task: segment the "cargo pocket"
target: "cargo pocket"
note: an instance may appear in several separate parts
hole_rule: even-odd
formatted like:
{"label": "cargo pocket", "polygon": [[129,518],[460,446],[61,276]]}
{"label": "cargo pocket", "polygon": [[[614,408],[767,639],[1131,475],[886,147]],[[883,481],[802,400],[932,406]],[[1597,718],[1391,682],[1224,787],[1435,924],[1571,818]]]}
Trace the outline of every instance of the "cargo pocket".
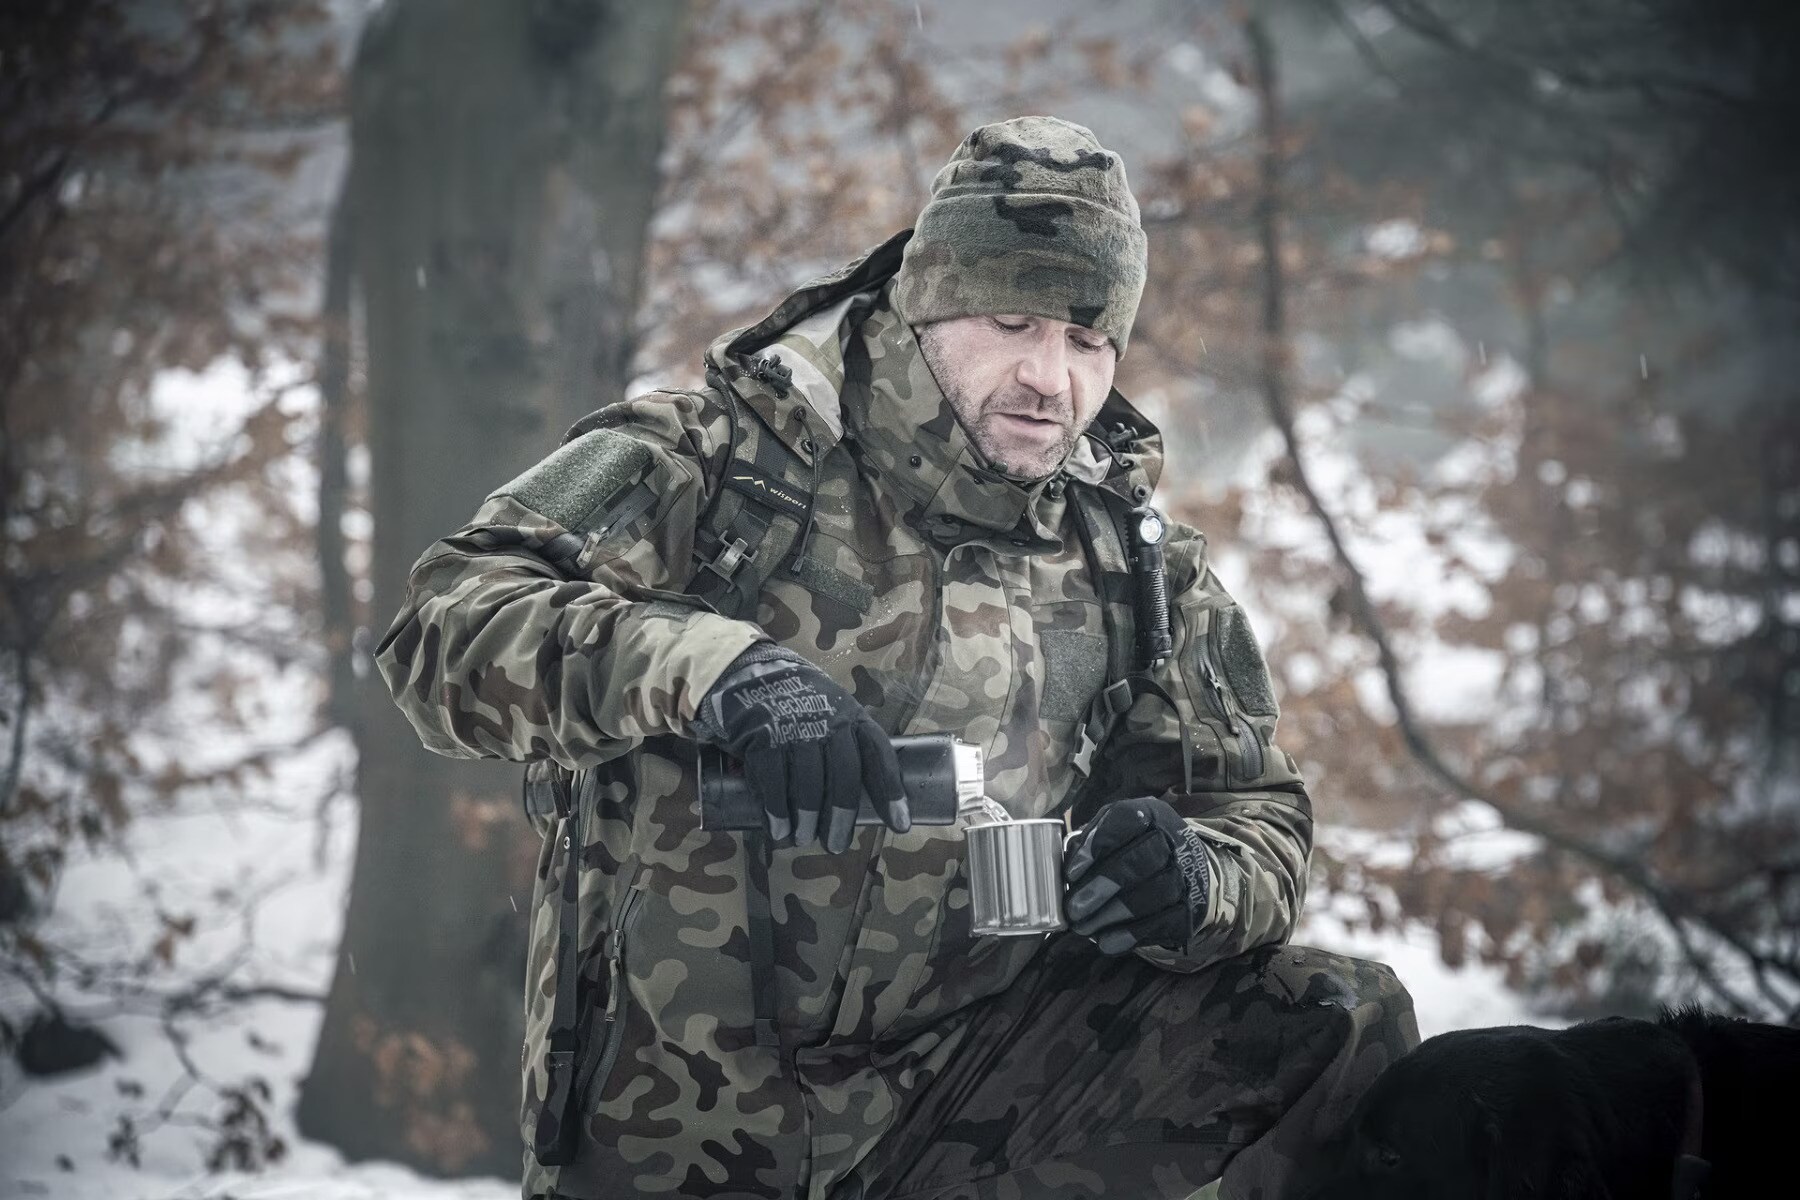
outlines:
{"label": "cargo pocket", "polygon": [[[606,1046],[594,1046],[598,982],[606,979],[606,1020],[598,1036],[610,1040],[617,1022],[617,969],[623,946],[621,931],[633,913],[638,871],[634,861],[627,877],[634,881],[608,918],[582,918],[583,876],[594,877],[583,865],[588,826],[598,818],[593,774],[586,772],[566,812],[558,818],[540,866],[534,897],[523,1069],[522,1130],[531,1154],[541,1167],[565,1167],[577,1157],[586,1105],[584,1079],[590,1081]],[[596,948],[586,939],[601,928],[607,931]]]}
{"label": "cargo pocket", "polygon": [[1260,734],[1241,709],[1232,687],[1227,686],[1222,660],[1222,649],[1228,621],[1223,614],[1236,606],[1189,605],[1180,610],[1187,643],[1178,652],[1180,665],[1202,717],[1214,723],[1220,732],[1220,741],[1224,756],[1221,779],[1226,787],[1242,786],[1262,777],[1266,764],[1265,748]]}
{"label": "cargo pocket", "polygon": [[1265,658],[1243,609],[1235,604],[1215,611],[1214,629],[1209,632],[1219,666],[1246,714],[1273,719],[1279,716],[1278,707]]}
{"label": "cargo pocket", "polygon": [[625,960],[629,939],[641,906],[644,885],[641,877],[628,889],[612,927],[603,941],[600,954],[596,956],[600,979],[586,987],[581,1022],[581,1049],[577,1062],[573,1100],[576,1113],[584,1115],[590,1111],[603,1092],[619,1052],[630,1005],[624,983]]}
{"label": "cargo pocket", "polygon": [[[555,944],[561,871],[556,819],[553,814],[539,851],[531,905],[525,988],[524,1031],[520,1060],[521,1082],[520,1132],[529,1146],[550,1086],[544,1070],[543,1053],[548,1034],[555,989]],[[548,791],[549,782],[528,777],[525,788],[528,806],[534,801],[534,794]]]}
{"label": "cargo pocket", "polygon": [[524,1013],[524,1037],[521,1048],[521,1102],[519,1116],[521,1133],[528,1147],[533,1145],[546,1103],[550,1101],[554,1085],[546,1054],[554,1021],[559,969],[558,935],[563,917],[563,881],[578,857],[569,853],[563,835],[572,832],[574,809],[587,773],[569,771],[549,759],[530,762],[523,771],[522,798],[526,818],[542,838],[534,874],[527,944]]}
{"label": "cargo pocket", "polygon": [[677,494],[685,481],[664,462],[658,459],[642,477],[619,488],[583,518],[578,530],[583,536],[583,545],[576,564],[581,572],[591,577],[598,566],[643,551],[645,539],[671,511],[669,500]]}

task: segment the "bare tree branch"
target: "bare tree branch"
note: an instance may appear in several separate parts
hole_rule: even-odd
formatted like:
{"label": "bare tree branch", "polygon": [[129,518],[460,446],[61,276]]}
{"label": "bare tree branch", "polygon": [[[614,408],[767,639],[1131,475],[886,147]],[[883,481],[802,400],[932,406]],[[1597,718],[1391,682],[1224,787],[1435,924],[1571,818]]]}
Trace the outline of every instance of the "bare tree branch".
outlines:
{"label": "bare tree branch", "polygon": [[[1564,57],[1552,70],[1557,84],[1597,94],[1629,92],[1651,101],[1673,99],[1699,100],[1744,111],[1760,108],[1754,99],[1719,88],[1701,78],[1651,71],[1617,74],[1581,67]],[[1405,28],[1439,47],[1492,68],[1530,77],[1539,69],[1532,64],[1463,37],[1447,19],[1429,4],[1408,0],[1374,0]]]}
{"label": "bare tree branch", "polygon": [[25,182],[11,204],[0,215],[0,240],[4,239],[15,223],[19,221],[35,202],[49,192],[62,179],[73,156],[73,149],[68,149],[59,154]]}
{"label": "bare tree branch", "polygon": [[1530,834],[1617,879],[1647,899],[1677,933],[1677,940],[1703,978],[1717,979],[1710,966],[1697,956],[1679,924],[1687,921],[1740,954],[1757,978],[1761,995],[1779,1010],[1789,1003],[1766,981],[1766,972],[1773,968],[1800,985],[1800,971],[1771,959],[1739,932],[1712,918],[1674,888],[1654,876],[1642,863],[1582,837],[1481,788],[1446,760],[1420,722],[1403,682],[1400,662],[1335,519],[1314,487],[1299,443],[1286,377],[1288,346],[1285,309],[1285,279],[1281,255],[1281,206],[1284,133],[1273,46],[1262,20],[1252,16],[1246,25],[1262,115],[1258,225],[1264,280],[1263,308],[1262,385],[1268,411],[1282,438],[1295,486],[1324,532],[1338,566],[1353,621],[1375,648],[1378,664],[1401,737],[1414,759],[1451,794],[1475,800],[1493,809],[1508,827]]}
{"label": "bare tree branch", "polygon": [[14,684],[17,690],[17,707],[10,717],[11,729],[7,764],[4,776],[0,778],[0,815],[10,812],[20,779],[26,747],[26,733],[31,703],[28,647],[20,645],[12,648],[14,663]]}

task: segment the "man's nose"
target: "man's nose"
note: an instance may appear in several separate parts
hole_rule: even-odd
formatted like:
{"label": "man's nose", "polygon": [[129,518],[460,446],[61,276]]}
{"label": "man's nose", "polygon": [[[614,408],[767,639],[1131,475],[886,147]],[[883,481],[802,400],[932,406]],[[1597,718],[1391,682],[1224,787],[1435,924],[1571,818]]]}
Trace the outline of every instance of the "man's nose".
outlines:
{"label": "man's nose", "polygon": [[1016,376],[1019,383],[1046,397],[1062,395],[1069,390],[1069,365],[1066,341],[1059,331],[1041,331],[1026,347],[1017,367]]}

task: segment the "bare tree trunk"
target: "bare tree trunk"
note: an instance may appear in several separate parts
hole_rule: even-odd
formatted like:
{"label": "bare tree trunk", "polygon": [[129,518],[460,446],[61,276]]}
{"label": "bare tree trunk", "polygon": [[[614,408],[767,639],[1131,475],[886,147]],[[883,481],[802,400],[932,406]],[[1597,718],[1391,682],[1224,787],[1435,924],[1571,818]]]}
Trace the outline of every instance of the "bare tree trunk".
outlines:
{"label": "bare tree trunk", "polygon": [[357,721],[353,656],[355,627],[353,585],[346,562],[342,521],[348,498],[347,456],[350,397],[351,320],[355,246],[353,236],[354,162],[349,165],[329,226],[322,319],[322,349],[318,377],[320,411],[317,551],[320,565],[322,631],[327,657],[327,723],[356,731]]}
{"label": "bare tree trunk", "polygon": [[[674,57],[681,5],[568,0],[552,5],[479,0],[388,0],[365,33],[354,72],[349,209],[367,345],[376,624],[398,609],[409,565],[430,542],[456,529],[490,490],[548,451],[571,421],[623,389],[663,128],[662,84]],[[518,807],[518,766],[450,761],[426,753],[367,671],[359,686],[361,828],[342,949],[313,1066],[301,1093],[300,1128],[358,1158],[385,1156],[437,1174],[518,1172],[518,1065],[526,920],[515,898],[527,895],[535,849]]]}

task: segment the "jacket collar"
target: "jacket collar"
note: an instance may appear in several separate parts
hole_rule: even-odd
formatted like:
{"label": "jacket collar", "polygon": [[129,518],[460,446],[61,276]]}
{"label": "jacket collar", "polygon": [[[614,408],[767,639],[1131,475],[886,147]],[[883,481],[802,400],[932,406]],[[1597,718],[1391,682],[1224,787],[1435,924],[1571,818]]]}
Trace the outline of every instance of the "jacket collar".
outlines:
{"label": "jacket collar", "polygon": [[914,505],[914,517],[933,537],[957,541],[969,533],[1022,534],[1021,523],[1034,516],[1028,527],[1035,536],[1054,541],[1061,514],[1040,513],[1041,502],[1060,503],[1060,489],[1049,489],[1047,480],[1024,485],[992,470],[981,459],[929,369],[911,328],[886,304],[873,310],[853,337],[850,377],[845,396],[846,417],[866,464],[891,481]]}
{"label": "jacket collar", "polygon": [[[708,347],[704,361],[710,383],[729,388],[759,415],[793,453],[810,462],[811,455],[804,444],[811,440],[822,454],[842,436],[840,396],[843,385],[843,345],[848,332],[857,326],[883,284],[897,272],[911,230],[904,230],[830,274],[802,285],[759,322],[723,334]],[[766,364],[771,358],[780,365],[773,370]]]}
{"label": "jacket collar", "polygon": [[985,534],[1023,536],[1024,543],[1060,543],[1065,478],[1102,486],[1140,504],[1154,490],[1162,465],[1162,435],[1115,389],[1056,474],[1033,484],[1020,484],[990,469],[970,441],[924,361],[913,332],[884,299],[911,231],[907,229],[829,275],[802,286],[757,324],[725,334],[710,346],[705,361],[714,385],[727,384],[803,460],[827,451],[848,433],[865,468],[877,471],[914,502],[911,519],[945,542]]}

